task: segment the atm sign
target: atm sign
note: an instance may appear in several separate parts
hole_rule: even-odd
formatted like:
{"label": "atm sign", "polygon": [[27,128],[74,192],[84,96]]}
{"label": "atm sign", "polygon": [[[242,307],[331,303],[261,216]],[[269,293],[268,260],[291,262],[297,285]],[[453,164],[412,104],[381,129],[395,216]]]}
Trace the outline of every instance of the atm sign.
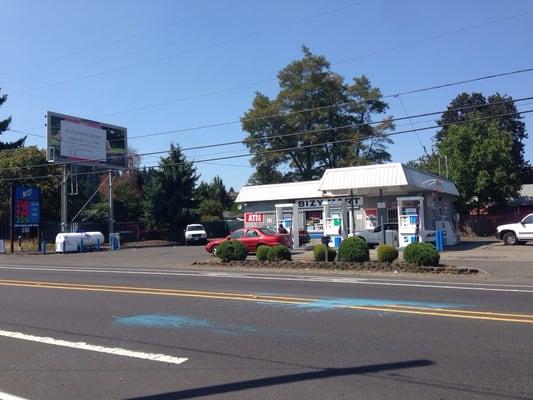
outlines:
{"label": "atm sign", "polygon": [[264,221],[264,214],[246,213],[244,215],[245,219],[245,223],[263,223]]}

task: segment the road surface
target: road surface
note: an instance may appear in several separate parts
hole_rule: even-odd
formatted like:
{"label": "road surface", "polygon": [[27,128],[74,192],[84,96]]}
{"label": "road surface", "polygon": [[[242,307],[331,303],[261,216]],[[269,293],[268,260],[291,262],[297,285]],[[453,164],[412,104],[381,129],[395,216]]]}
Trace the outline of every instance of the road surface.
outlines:
{"label": "road surface", "polygon": [[49,262],[45,265],[25,261],[35,259],[22,257],[5,260],[0,267],[0,399],[222,399],[533,399],[533,285],[412,279],[330,277],[323,275],[195,271],[172,268],[117,265],[101,262],[91,266]]}

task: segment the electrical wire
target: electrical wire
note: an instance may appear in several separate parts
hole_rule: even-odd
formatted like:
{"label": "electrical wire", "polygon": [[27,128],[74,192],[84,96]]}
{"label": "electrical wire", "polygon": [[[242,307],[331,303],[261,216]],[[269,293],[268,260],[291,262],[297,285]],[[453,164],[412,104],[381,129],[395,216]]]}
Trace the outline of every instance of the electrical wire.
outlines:
{"label": "electrical wire", "polygon": [[[312,144],[268,150],[258,152],[229,156],[206,159],[186,161],[182,162],[165,164],[165,166],[174,166],[188,164],[196,164],[204,162],[218,161],[223,160],[248,157],[259,156],[267,154],[299,150],[327,145],[346,143],[352,143],[376,137],[371,135],[361,137],[334,141],[329,141]],[[532,109],[510,113],[500,114],[492,116],[477,118],[465,121],[459,121],[455,123],[431,126],[389,133],[381,135],[380,137],[389,137],[403,134],[431,130],[429,129],[441,128],[447,126],[468,124],[474,122],[487,120],[506,116],[531,113]],[[49,175],[23,177],[1,178],[0,181],[14,181],[38,179],[60,178],[63,175],[57,174],[47,174]],[[80,176],[87,175],[102,174],[102,171],[90,171],[72,174],[69,176]],[[134,171],[140,168],[126,168],[121,171]]]}

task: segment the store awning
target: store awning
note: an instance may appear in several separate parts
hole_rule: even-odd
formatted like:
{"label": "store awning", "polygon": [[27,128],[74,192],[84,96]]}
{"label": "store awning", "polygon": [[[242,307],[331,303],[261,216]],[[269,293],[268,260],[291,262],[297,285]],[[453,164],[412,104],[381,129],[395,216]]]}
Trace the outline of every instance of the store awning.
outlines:
{"label": "store awning", "polygon": [[242,187],[236,199],[236,203],[240,203],[264,201],[281,201],[305,199],[320,198],[322,197],[322,193],[319,189],[320,181],[316,180],[317,181],[309,181],[289,183],[275,184],[266,185],[246,186]]}
{"label": "store awning", "polygon": [[398,195],[410,193],[414,191],[437,191],[458,197],[459,193],[454,183],[441,177],[432,174],[408,167],[400,163],[391,163],[389,164],[383,164],[343,168],[331,169],[326,170],[320,182],[319,189],[323,197],[332,196],[348,195],[352,189],[355,195],[364,195],[369,196],[378,195],[381,188],[384,194],[393,194]]}

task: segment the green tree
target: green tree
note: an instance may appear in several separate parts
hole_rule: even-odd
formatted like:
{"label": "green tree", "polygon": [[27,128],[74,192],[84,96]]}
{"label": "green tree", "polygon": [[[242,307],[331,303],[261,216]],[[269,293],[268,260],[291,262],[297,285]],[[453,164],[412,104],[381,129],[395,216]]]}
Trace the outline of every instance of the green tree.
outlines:
{"label": "green tree", "polygon": [[517,111],[516,105],[512,100],[512,96],[502,95],[498,93],[486,97],[479,93],[461,93],[453,99],[439,121],[436,122],[442,127],[437,133],[435,138],[437,145],[445,140],[450,129],[450,125],[465,122],[470,120],[475,116],[482,118],[494,116],[499,116],[494,118],[499,128],[509,134],[512,140],[512,146],[510,150],[511,160],[511,171],[518,174],[521,178],[527,175],[530,165],[524,158],[524,142],[528,137],[522,117]]}
{"label": "green tree", "polygon": [[[4,223],[9,223],[9,218],[10,186],[36,186],[40,188],[41,192],[41,220],[56,220],[59,218],[60,206],[60,179],[58,175],[60,172],[58,167],[51,165],[47,165],[45,151],[41,150],[34,146],[0,151],[0,221]],[[23,168],[30,165],[43,165],[36,168]],[[38,177],[47,176],[51,176],[47,178],[31,178]]]}
{"label": "green tree", "polygon": [[229,195],[229,193],[224,184],[222,178],[219,176],[215,176],[210,183],[202,182],[199,184],[196,190],[196,200],[201,203],[206,200],[213,200],[219,203],[223,211],[231,208],[233,202]]}
{"label": "green tree", "polygon": [[144,220],[150,226],[169,229],[170,238],[176,240],[180,239],[184,226],[193,219],[193,211],[196,207],[194,196],[195,188],[198,176],[192,162],[187,161],[179,146],[171,145],[168,157],[162,157],[159,162],[159,170],[153,172],[149,184],[145,187],[144,206]]}
{"label": "green tree", "polygon": [[457,203],[459,210],[466,211],[473,207],[478,208],[490,206],[504,206],[509,199],[516,196],[521,186],[520,177],[515,165],[512,152],[514,144],[513,132],[505,130],[498,121],[484,120],[476,120],[476,114],[472,114],[473,121],[460,125],[452,125],[447,127],[445,136],[437,145],[438,153],[448,158],[449,178],[456,183],[460,193],[460,197]]}
{"label": "green tree", "polygon": [[[0,150],[13,149],[23,147],[26,137],[20,139],[13,142],[0,142]],[[0,120],[0,135],[7,131],[11,122],[11,116],[3,120]],[[0,95],[0,108],[7,99],[7,95]]]}
{"label": "green tree", "polygon": [[219,220],[223,217],[223,213],[224,209],[222,205],[218,200],[212,199],[204,199],[200,204],[198,208],[198,212],[200,216],[201,221],[207,222],[208,221]]}
{"label": "green tree", "polygon": [[[257,91],[251,108],[241,117],[242,127],[248,134],[245,143],[251,153],[270,151],[252,156],[251,164],[256,167],[256,172],[251,178],[252,183],[268,183],[316,179],[320,177],[324,169],[329,168],[389,161],[391,156],[386,150],[386,145],[392,142],[385,134],[394,127],[389,117],[379,124],[371,124],[371,118],[385,113],[388,108],[379,89],[372,86],[367,76],[355,77],[352,83],[345,83],[343,77],[331,71],[329,62],[322,56],[312,54],[308,48],[302,47],[303,57],[291,63],[277,74],[280,90],[276,97],[272,99]],[[287,148],[292,150],[275,151]],[[351,142],[335,143],[347,140]],[[292,135],[301,132],[308,133]]]}

